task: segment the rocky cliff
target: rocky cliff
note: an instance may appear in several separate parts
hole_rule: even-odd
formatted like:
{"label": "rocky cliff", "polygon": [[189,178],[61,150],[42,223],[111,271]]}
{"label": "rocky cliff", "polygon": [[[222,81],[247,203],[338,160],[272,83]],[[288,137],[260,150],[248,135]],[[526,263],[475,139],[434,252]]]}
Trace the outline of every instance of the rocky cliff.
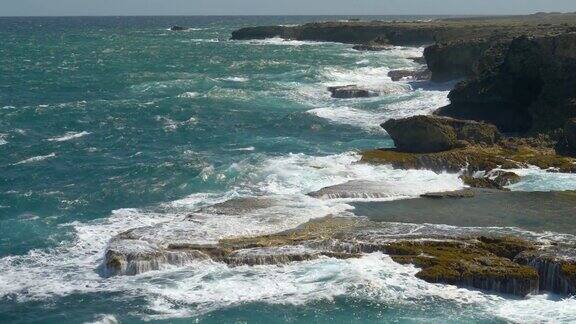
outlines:
{"label": "rocky cliff", "polygon": [[432,73],[431,81],[438,82],[444,82],[461,78],[473,76],[476,71],[477,65],[483,55],[492,45],[490,41],[483,39],[477,39],[475,40],[450,42],[437,44],[427,47],[424,52],[424,56],[429,69]]}
{"label": "rocky cliff", "polygon": [[469,79],[458,84],[449,94],[451,104],[438,110],[437,115],[485,121],[497,125],[499,129],[505,132],[536,133],[543,132],[548,133],[564,127],[568,119],[576,116],[576,32],[551,36],[529,37],[524,36],[513,39],[508,45],[497,45],[486,51],[476,66],[477,69]]}
{"label": "rocky cliff", "polygon": [[378,44],[403,45],[417,45],[439,43],[482,38],[489,39],[510,39],[516,36],[525,34],[534,35],[541,35],[552,32],[557,33],[565,32],[576,25],[576,14],[546,14],[544,15],[536,15],[505,17],[486,17],[462,19],[441,19],[433,21],[395,21],[391,22],[377,21],[352,21],[311,23],[297,26],[263,26],[242,28],[232,33],[232,39],[237,40],[260,39],[278,37],[296,40],[329,41],[356,44],[368,44],[378,39]]}

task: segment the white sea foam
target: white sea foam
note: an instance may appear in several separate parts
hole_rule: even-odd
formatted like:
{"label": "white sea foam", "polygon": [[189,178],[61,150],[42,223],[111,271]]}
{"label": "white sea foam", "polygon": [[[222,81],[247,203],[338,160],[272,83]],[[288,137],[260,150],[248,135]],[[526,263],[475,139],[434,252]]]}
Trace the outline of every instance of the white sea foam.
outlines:
{"label": "white sea foam", "polygon": [[[185,29],[177,32],[187,32],[202,31],[208,29],[206,28],[187,28]],[[166,28],[168,29],[163,29],[167,31],[172,31],[171,28]]]}
{"label": "white sea foam", "polygon": [[246,44],[263,46],[266,45],[291,46],[315,45],[335,44],[330,42],[310,41],[288,40],[278,37],[273,37],[275,38],[270,38],[259,40],[239,41]]}
{"label": "white sea foam", "polygon": [[178,94],[178,98],[192,99],[198,97],[199,95],[199,93],[195,92],[185,92],[179,95]]}
{"label": "white sea foam", "polygon": [[379,126],[382,122],[385,116],[378,116],[378,114],[371,111],[347,107],[326,107],[324,108],[320,108],[309,110],[308,113],[312,114],[339,124],[351,125],[360,127],[370,131],[379,132],[383,133],[385,131]]}
{"label": "white sea foam", "polygon": [[119,322],[117,318],[113,315],[109,314],[100,314],[102,315],[98,315],[96,320],[92,322],[90,322],[88,323],[95,324],[118,324]]}
{"label": "white sea foam", "polygon": [[255,151],[255,147],[251,146],[247,147],[232,149],[232,151]]}
{"label": "white sea foam", "polygon": [[576,190],[576,174],[551,172],[535,167],[530,168],[507,170],[507,171],[511,171],[521,176],[521,181],[515,184],[508,186],[508,188],[514,191],[553,191]]}
{"label": "white sea foam", "polygon": [[[183,224],[182,220],[199,208],[247,194],[277,198],[278,203],[264,210],[239,217],[196,215],[189,224],[197,231],[197,236],[205,241],[214,241],[221,237],[275,232],[293,227],[312,218],[341,213],[351,208],[347,203],[320,200],[305,196],[308,192],[353,179],[379,179],[388,178],[399,185],[390,188],[390,194],[400,197],[419,194],[428,190],[457,189],[463,185],[455,175],[439,175],[425,171],[407,171],[396,173],[389,167],[358,164],[359,156],[352,154],[320,157],[295,154],[287,156],[268,159],[256,165],[247,161],[230,167],[247,175],[228,192],[217,194],[196,194],[189,197],[159,206],[157,210],[123,209],[115,211],[109,218],[87,223],[74,222],[70,225],[77,235],[74,241],[51,250],[33,250],[22,256],[10,256],[0,259],[0,274],[4,279],[4,284],[0,286],[0,296],[14,294],[20,300],[33,300],[76,293],[103,291],[122,291],[132,295],[140,292],[144,295],[150,295],[152,291],[161,295],[153,298],[166,298],[156,285],[138,277],[123,277],[104,279],[94,271],[101,263],[103,251],[111,237],[128,229],[145,226],[157,226],[162,223]],[[149,276],[162,276],[173,271],[183,271],[184,275],[194,277],[194,271],[185,268],[180,270],[168,268]],[[178,227],[166,227],[166,233],[177,233]],[[206,271],[215,271],[225,266],[215,264]],[[223,298],[215,296],[214,304]],[[407,179],[405,187],[399,184]],[[160,227],[157,235],[163,235]],[[218,177],[217,171],[210,176]],[[166,294],[172,293],[168,287]]]}
{"label": "white sea foam", "polygon": [[450,91],[428,90],[417,90],[403,98],[395,102],[388,104],[384,107],[388,118],[399,118],[425,114],[429,114],[436,109],[449,104],[449,100],[447,96]]}
{"label": "white sea foam", "polygon": [[13,164],[16,165],[26,164],[38,162],[51,158],[56,157],[56,154],[54,153],[49,153],[51,154],[40,156],[38,156],[32,157]]}
{"label": "white sea foam", "polygon": [[576,298],[572,297],[558,300],[558,297],[543,294],[543,295],[530,296],[526,299],[522,300],[501,300],[494,309],[495,314],[511,322],[518,323],[572,323],[576,322]]}
{"label": "white sea foam", "polygon": [[385,67],[361,67],[354,69],[347,69],[332,67],[328,68],[325,68],[322,75],[325,80],[324,86],[331,86],[348,85],[352,84],[376,90],[387,90],[387,92],[396,93],[408,92],[410,90],[408,86],[400,83],[393,83],[388,76],[389,69]]}
{"label": "white sea foam", "polygon": [[[0,274],[4,281],[0,288],[0,297],[11,295],[19,301],[34,300],[79,293],[102,292],[120,292],[128,298],[144,298],[155,315],[133,314],[149,320],[193,316],[228,307],[250,302],[297,305],[320,300],[331,300],[339,296],[349,296],[376,301],[390,307],[415,307],[434,302],[453,303],[459,307],[472,307],[480,312],[515,320],[523,319],[526,300],[508,300],[497,296],[451,286],[427,283],[415,277],[417,270],[414,266],[396,264],[387,256],[377,252],[359,259],[339,260],[327,258],[278,266],[232,267],[209,261],[195,261],[183,267],[169,266],[133,277],[128,276],[102,278],[94,270],[101,264],[103,251],[112,236],[131,228],[153,226],[157,229],[150,234],[173,239],[181,230],[196,231],[198,239],[209,241],[225,236],[274,232],[293,227],[311,218],[344,212],[351,207],[343,202],[310,198],[304,194],[321,188],[354,180],[388,181],[390,194],[400,198],[431,191],[459,189],[463,186],[457,175],[443,174],[417,170],[401,171],[388,167],[359,164],[357,155],[348,153],[322,157],[299,154],[270,158],[256,164],[247,161],[231,166],[231,170],[212,170],[209,177],[218,177],[219,172],[233,171],[245,174],[230,191],[223,193],[197,194],[150,209],[124,209],[115,211],[109,218],[86,223],[75,222],[69,225],[76,231],[76,240],[48,251],[34,250],[23,256],[8,256],[0,259]],[[267,196],[276,202],[270,207],[240,215],[212,215],[195,212],[198,208],[246,195]],[[570,300],[530,305],[536,313],[539,309],[553,320],[576,320],[576,301]],[[183,218],[194,215],[184,228],[180,228]]]}
{"label": "white sea foam", "polygon": [[395,46],[388,50],[380,53],[386,55],[395,57],[406,58],[411,58],[422,57],[424,52],[425,47],[409,47]]}
{"label": "white sea foam", "polygon": [[371,63],[370,62],[370,60],[368,59],[363,59],[358,61],[354,64],[361,65],[363,65]]}
{"label": "white sea foam", "polygon": [[[410,265],[400,265],[392,261],[391,257],[374,252],[359,259],[339,260],[326,258],[281,266],[247,266],[231,268],[218,264],[204,262],[192,265],[186,272],[182,271],[174,272],[173,279],[166,285],[158,284],[151,280],[142,281],[143,290],[148,291],[151,309],[160,314],[147,317],[152,320],[166,318],[195,316],[222,308],[232,307],[251,302],[264,302],[274,304],[302,305],[313,301],[326,300],[330,301],[339,296],[349,296],[361,299],[375,300],[381,305],[392,308],[411,308],[418,309],[440,304],[455,306],[444,311],[447,315],[458,316],[467,311],[472,314],[481,314],[488,317],[499,317],[514,322],[544,323],[573,322],[576,318],[576,300],[572,298],[559,301],[549,300],[546,295],[534,296],[524,300],[511,300],[498,296],[448,285],[432,284],[416,278],[417,268]],[[151,274],[147,279],[153,279],[159,276]]]}
{"label": "white sea foam", "polygon": [[6,134],[0,133],[0,146],[3,145],[7,144],[8,142],[6,138],[9,136]]}
{"label": "white sea foam", "polygon": [[[279,195],[290,194],[306,194],[328,186],[345,183],[351,180],[386,181],[395,181],[397,185],[390,188],[390,194],[404,197],[407,193],[406,188],[413,188],[411,195],[416,196],[425,192],[436,191],[455,190],[464,186],[456,174],[437,174],[433,172],[424,170],[396,170],[388,166],[382,166],[359,163],[360,156],[353,153],[342,154],[320,157],[301,154],[291,154],[281,157],[269,159],[262,165],[257,167],[260,171],[250,183],[242,184],[242,187],[252,186],[266,193]],[[241,164],[237,164],[235,168],[246,168]]]}
{"label": "white sea foam", "polygon": [[360,107],[356,108],[352,107],[333,105],[327,107],[311,109],[308,113],[324,118],[338,124],[343,124],[356,126],[372,132],[385,132],[379,125],[387,120],[391,118],[401,118],[416,115],[424,115],[429,114],[436,109],[449,103],[447,96],[448,92],[442,91],[426,91],[418,90],[412,93],[399,96],[395,98],[396,100],[390,103],[382,102],[381,106],[376,109],[372,108],[368,109]]}
{"label": "white sea foam", "polygon": [[[221,308],[235,306],[245,303],[263,301],[267,303],[301,305],[312,301],[325,300],[332,300],[336,297],[346,295],[364,299],[377,300],[385,305],[394,306],[409,306],[427,299],[446,300],[470,304],[483,302],[489,298],[480,293],[448,286],[440,287],[417,279],[413,276],[418,270],[411,266],[403,266],[395,263],[387,256],[375,252],[360,259],[338,260],[325,258],[318,260],[291,264],[284,266],[262,266],[229,268],[225,266],[208,267],[201,265],[193,267],[194,276],[181,277],[169,287],[157,287],[152,296],[154,300],[153,309],[161,314],[150,319],[191,316]],[[208,276],[210,280],[199,281]],[[188,309],[182,307],[186,304],[190,305]],[[200,289],[189,289],[194,286]]]}
{"label": "white sea foam", "polygon": [[47,141],[56,142],[62,142],[71,140],[83,137],[92,133],[90,133],[86,131],[81,131],[83,132],[68,132],[64,135],[51,138],[47,139]]}
{"label": "white sea foam", "polygon": [[[421,57],[423,57],[425,47],[415,47],[393,46],[381,51],[358,51],[351,48],[347,51],[341,54],[342,56],[349,57],[358,57],[383,60],[390,59],[398,62],[398,59],[411,59]],[[405,60],[404,64],[408,64],[410,66],[414,66],[417,64],[410,60]]]}
{"label": "white sea foam", "polygon": [[199,76],[189,75],[190,79],[178,79],[161,81],[157,81],[147,82],[130,86],[131,91],[137,94],[163,94],[170,91],[176,90],[180,90],[185,91],[191,88],[195,85],[197,81],[196,77],[201,77]]}
{"label": "white sea foam", "polygon": [[246,77],[228,77],[221,79],[225,81],[236,82],[248,82],[250,79]]}
{"label": "white sea foam", "polygon": [[220,41],[220,39],[216,38],[208,38],[210,39],[202,38],[198,38],[196,39],[192,39],[178,40],[178,42],[183,43],[219,43]]}
{"label": "white sea foam", "polygon": [[155,119],[156,120],[160,122],[164,125],[164,129],[168,131],[174,131],[181,127],[194,125],[198,122],[196,118],[194,117],[190,117],[189,119],[182,121],[176,121],[167,117],[163,116],[156,116]]}

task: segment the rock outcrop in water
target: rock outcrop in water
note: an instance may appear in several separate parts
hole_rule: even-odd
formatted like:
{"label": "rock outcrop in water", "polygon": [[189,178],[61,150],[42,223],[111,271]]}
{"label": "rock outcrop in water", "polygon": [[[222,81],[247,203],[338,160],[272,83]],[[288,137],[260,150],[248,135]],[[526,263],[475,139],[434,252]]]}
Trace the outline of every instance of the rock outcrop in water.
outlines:
{"label": "rock outcrop in water", "polygon": [[328,90],[330,91],[333,98],[345,99],[358,98],[362,98],[375,97],[379,95],[378,92],[372,90],[366,89],[361,88],[355,85],[349,85],[345,86],[337,86],[329,87]]}
{"label": "rock outcrop in water", "polygon": [[217,244],[208,246],[189,244],[170,243],[161,248],[154,242],[135,235],[138,230],[121,234],[113,239],[107,251],[104,266],[106,275],[132,275],[161,268],[163,264],[183,265],[194,260],[210,259],[217,262],[223,262],[232,266],[249,265],[279,264],[309,260],[322,257],[331,257],[344,259],[359,257],[365,253],[381,252],[390,255],[392,259],[401,264],[413,264],[422,269],[416,276],[426,281],[434,283],[444,283],[496,292],[522,296],[543,290],[567,294],[574,294],[574,257],[564,258],[548,257],[549,248],[534,242],[505,236],[484,236],[475,234],[446,236],[433,227],[419,225],[416,231],[408,224],[399,226],[389,223],[372,222],[358,217],[328,217],[306,223],[295,229],[271,235],[223,239]]}
{"label": "rock outcrop in water", "polygon": [[389,72],[388,75],[392,81],[427,81],[431,79],[431,71],[427,69],[421,69],[419,70],[394,70]]}
{"label": "rock outcrop in water", "polygon": [[[362,153],[362,161],[375,164],[389,164],[396,168],[407,169],[427,169],[439,172],[445,171],[452,172],[466,171],[467,176],[477,171],[489,172],[495,169],[513,169],[534,166],[544,169],[549,169],[560,172],[576,172],[576,159],[571,157],[557,155],[557,143],[548,136],[541,135],[531,138],[503,137],[493,125],[471,121],[431,116],[416,116],[397,120],[392,119],[382,124],[394,141],[396,148],[367,151]],[[511,183],[517,179],[513,175],[507,174],[480,181],[470,177],[465,178],[470,185],[477,187],[497,188],[502,186],[498,183]]]}
{"label": "rock outcrop in water", "polygon": [[394,140],[397,149],[403,152],[423,153],[444,151],[462,147],[472,144],[477,144],[492,145],[500,141],[501,135],[497,129],[493,125],[471,121],[422,115],[399,119],[391,119],[381,125]]}
{"label": "rock outcrop in water", "polygon": [[459,172],[464,170],[470,173],[477,171],[490,171],[497,168],[510,169],[525,168],[531,165],[546,169],[552,169],[559,172],[576,173],[576,160],[570,157],[558,156],[553,149],[526,146],[510,147],[504,147],[500,145],[490,146],[470,146],[432,153],[414,153],[402,152],[395,149],[381,149],[362,152],[362,161],[375,164],[388,164],[401,169],[426,169],[441,172]]}
{"label": "rock outcrop in water", "polygon": [[180,26],[175,25],[175,26],[170,27],[169,30],[172,31],[184,31],[188,30],[188,28]]}
{"label": "rock outcrop in water", "polygon": [[539,290],[538,272],[532,267],[518,264],[512,260],[516,255],[524,251],[533,249],[532,245],[528,242],[512,238],[496,238],[480,237],[468,240],[440,241],[395,242],[386,246],[386,252],[390,254],[393,260],[402,264],[413,264],[423,269],[415,276],[428,282],[450,284],[509,294],[524,296]]}
{"label": "rock outcrop in water", "polygon": [[358,51],[376,51],[376,52],[388,50],[393,48],[389,45],[387,40],[382,38],[378,38],[365,44],[361,44],[353,46],[353,50],[354,49]]}

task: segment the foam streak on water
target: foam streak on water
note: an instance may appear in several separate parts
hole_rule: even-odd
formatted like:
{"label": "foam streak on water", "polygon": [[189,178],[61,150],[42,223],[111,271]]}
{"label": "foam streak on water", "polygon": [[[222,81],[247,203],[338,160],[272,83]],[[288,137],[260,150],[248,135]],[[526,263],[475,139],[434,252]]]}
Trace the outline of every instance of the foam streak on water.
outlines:
{"label": "foam streak on water", "polygon": [[64,135],[51,138],[48,139],[48,141],[55,142],[62,142],[71,140],[83,137],[90,134],[89,132],[84,131],[82,132],[68,132]]}

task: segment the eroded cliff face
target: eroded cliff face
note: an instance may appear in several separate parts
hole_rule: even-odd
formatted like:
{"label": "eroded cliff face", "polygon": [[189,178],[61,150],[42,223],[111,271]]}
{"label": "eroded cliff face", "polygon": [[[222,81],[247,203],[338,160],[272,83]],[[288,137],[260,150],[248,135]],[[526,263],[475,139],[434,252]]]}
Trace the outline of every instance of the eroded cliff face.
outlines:
{"label": "eroded cliff face", "polygon": [[435,82],[444,82],[461,78],[473,76],[478,62],[486,50],[491,47],[491,42],[482,39],[470,41],[460,41],[449,43],[436,44],[425,48],[424,55],[428,68],[432,72],[432,76],[431,80]]}
{"label": "eroded cliff face", "polygon": [[279,37],[286,39],[318,41],[329,41],[356,44],[369,44],[375,41],[380,45],[422,45],[482,39],[488,40],[493,42],[498,39],[510,39],[523,35],[544,35],[550,33],[564,33],[576,28],[576,14],[541,14],[537,15],[501,17],[486,17],[451,19],[441,19],[430,21],[349,21],[309,23],[297,26],[263,26],[242,28],[232,33],[232,39],[238,40],[261,39]]}
{"label": "eroded cliff face", "polygon": [[507,45],[498,44],[485,51],[482,57],[475,66],[476,70],[469,79],[458,84],[449,96],[451,104],[438,110],[437,115],[484,121],[495,124],[503,132],[537,133],[541,132],[548,133],[564,127],[568,119],[576,116],[576,32],[551,36],[535,37],[517,37]]}
{"label": "eroded cliff face", "polygon": [[401,45],[432,44],[435,40],[435,35],[449,29],[449,27],[440,26],[429,26],[421,24],[373,22],[327,22],[325,23],[312,23],[299,26],[271,26],[249,27],[240,29],[232,33],[232,39],[236,40],[261,39],[279,37],[286,39],[300,40],[327,41],[354,44],[369,44],[377,39],[380,44]]}

